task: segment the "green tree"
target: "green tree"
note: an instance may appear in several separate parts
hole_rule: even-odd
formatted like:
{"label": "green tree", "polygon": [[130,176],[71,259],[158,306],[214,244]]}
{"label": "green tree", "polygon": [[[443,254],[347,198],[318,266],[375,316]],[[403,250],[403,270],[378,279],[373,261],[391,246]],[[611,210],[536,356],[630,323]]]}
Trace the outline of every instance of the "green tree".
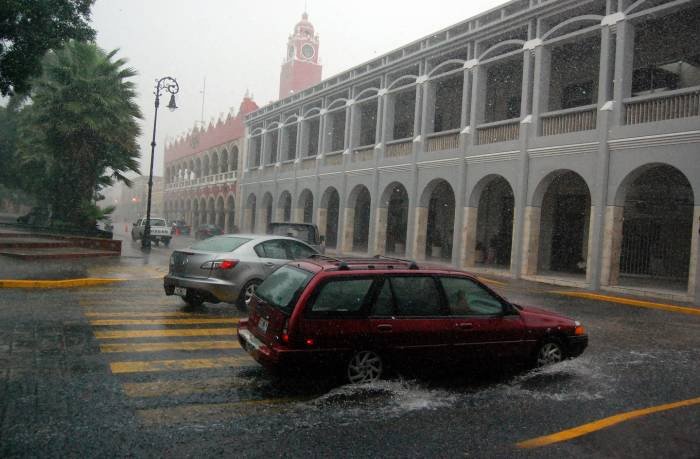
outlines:
{"label": "green tree", "polygon": [[30,78],[39,75],[41,71],[41,60],[48,50],[62,47],[69,39],[84,40],[92,40],[96,34],[88,24],[91,8],[95,0],[2,0],[0,10],[0,93],[4,95],[28,92]]}
{"label": "green tree", "polygon": [[95,223],[90,209],[100,197],[100,190],[118,180],[131,185],[125,174],[131,171],[138,172],[139,148],[137,142],[140,130],[137,120],[141,118],[141,112],[135,101],[134,83],[128,80],[137,73],[127,66],[125,59],[115,59],[117,50],[107,53],[92,43],[71,41],[62,49],[48,53],[42,61],[43,74],[32,81],[31,103],[22,109],[17,146],[21,168],[30,172],[25,179],[25,188],[34,191],[43,202],[51,205],[55,218],[74,225],[87,226]]}

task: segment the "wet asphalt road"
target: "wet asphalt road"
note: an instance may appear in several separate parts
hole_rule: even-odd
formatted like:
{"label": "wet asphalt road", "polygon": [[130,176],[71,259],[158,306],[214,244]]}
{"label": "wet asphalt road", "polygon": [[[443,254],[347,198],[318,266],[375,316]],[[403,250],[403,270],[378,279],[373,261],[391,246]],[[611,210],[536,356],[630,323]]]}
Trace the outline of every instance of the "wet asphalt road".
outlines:
{"label": "wet asphalt road", "polygon": [[[284,381],[267,374],[238,347],[235,332],[236,309],[227,305],[207,305],[201,310],[189,311],[177,297],[164,297],[160,280],[171,249],[155,248],[147,260],[127,241],[124,258],[80,267],[89,275],[113,275],[131,280],[107,286],[59,290],[0,290],[0,457],[31,456],[218,456],[411,457],[700,457],[700,405],[670,410],[631,420],[569,441],[530,450],[517,449],[516,443],[628,411],[700,397],[700,316],[552,295],[550,287],[526,282],[495,287],[515,302],[539,305],[580,319],[588,328],[592,342],[582,357],[539,371],[508,370],[479,372],[469,369],[437,375],[427,371],[365,387],[339,386],[332,380],[313,378]],[[181,238],[174,246],[191,242]]]}

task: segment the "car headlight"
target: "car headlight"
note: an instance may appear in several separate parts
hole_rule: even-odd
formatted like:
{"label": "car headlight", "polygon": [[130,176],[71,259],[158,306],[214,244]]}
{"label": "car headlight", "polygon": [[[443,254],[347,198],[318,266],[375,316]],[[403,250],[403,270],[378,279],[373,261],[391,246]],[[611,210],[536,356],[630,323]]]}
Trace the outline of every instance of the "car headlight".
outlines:
{"label": "car headlight", "polygon": [[578,321],[575,321],[575,326],[574,335],[578,336],[585,335],[586,333],[585,327]]}

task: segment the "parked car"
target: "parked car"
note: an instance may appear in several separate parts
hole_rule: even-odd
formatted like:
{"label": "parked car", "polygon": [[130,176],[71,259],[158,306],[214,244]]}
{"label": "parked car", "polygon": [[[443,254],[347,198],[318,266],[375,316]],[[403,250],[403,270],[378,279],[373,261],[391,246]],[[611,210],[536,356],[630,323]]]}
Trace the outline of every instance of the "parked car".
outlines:
{"label": "parked car", "polygon": [[467,273],[442,267],[419,267],[413,262],[382,258],[343,260],[321,257],[311,260],[289,263],[272,273],[256,290],[249,304],[249,318],[239,323],[238,336],[241,346],[262,365],[274,369],[304,369],[321,368],[342,374],[351,383],[373,382],[385,375],[387,368],[415,367],[419,365],[459,365],[515,359],[537,365],[546,365],[580,355],[588,344],[588,336],[579,322],[539,308],[522,306],[509,302]]}
{"label": "parked car", "polygon": [[[172,236],[170,226],[164,218],[150,218],[150,241],[157,246],[161,241],[166,248],[169,244]],[[141,218],[136,221],[132,226],[131,233],[132,240],[136,241],[143,239],[147,219]]]}
{"label": "parked car", "polygon": [[172,233],[175,234],[185,235],[191,235],[191,227],[183,220],[176,220],[171,222]]}
{"label": "parked car", "polygon": [[223,235],[223,230],[217,226],[212,224],[204,224],[199,226],[195,233],[195,239],[202,240],[214,236]]}
{"label": "parked car", "polygon": [[268,223],[267,230],[267,234],[271,234],[283,236],[293,237],[302,241],[312,246],[320,253],[325,253],[325,240],[324,236],[321,236],[317,226],[313,224],[303,223],[277,222]]}
{"label": "parked car", "polygon": [[193,244],[190,248],[174,251],[170,258],[169,271],[164,280],[165,295],[180,295],[190,306],[198,306],[205,301],[215,303],[224,302],[236,304],[239,309],[245,310],[257,286],[272,272],[289,261],[303,259],[319,253],[305,243],[289,237],[251,235],[225,235],[210,238]]}

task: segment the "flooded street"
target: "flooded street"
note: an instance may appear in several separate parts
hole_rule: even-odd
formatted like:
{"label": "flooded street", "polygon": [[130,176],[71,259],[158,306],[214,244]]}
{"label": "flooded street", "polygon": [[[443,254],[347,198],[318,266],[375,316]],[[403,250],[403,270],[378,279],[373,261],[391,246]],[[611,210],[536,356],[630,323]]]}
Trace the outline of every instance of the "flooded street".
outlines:
{"label": "flooded street", "polygon": [[87,267],[96,275],[128,279],[111,285],[57,290],[3,289],[0,328],[0,417],[0,456],[30,455],[40,447],[45,454],[92,455],[200,456],[240,450],[249,456],[298,455],[312,444],[316,456],[463,456],[496,457],[530,456],[614,456],[628,448],[637,448],[637,457],[696,457],[700,449],[695,434],[699,420],[697,404],[612,423],[577,438],[531,449],[518,448],[518,443],[624,413],[699,397],[700,316],[553,295],[539,284],[498,282],[497,290],[521,303],[535,304],[578,318],[588,327],[591,345],[581,357],[535,371],[509,365],[490,368],[419,368],[411,374],[396,374],[381,383],[355,386],[341,384],[335,375],[274,375],[263,369],[239,347],[235,326],[243,315],[230,305],[218,304],[190,310],[176,297],[165,297],[160,273],[171,249],[155,248],[147,260],[138,255]]}

